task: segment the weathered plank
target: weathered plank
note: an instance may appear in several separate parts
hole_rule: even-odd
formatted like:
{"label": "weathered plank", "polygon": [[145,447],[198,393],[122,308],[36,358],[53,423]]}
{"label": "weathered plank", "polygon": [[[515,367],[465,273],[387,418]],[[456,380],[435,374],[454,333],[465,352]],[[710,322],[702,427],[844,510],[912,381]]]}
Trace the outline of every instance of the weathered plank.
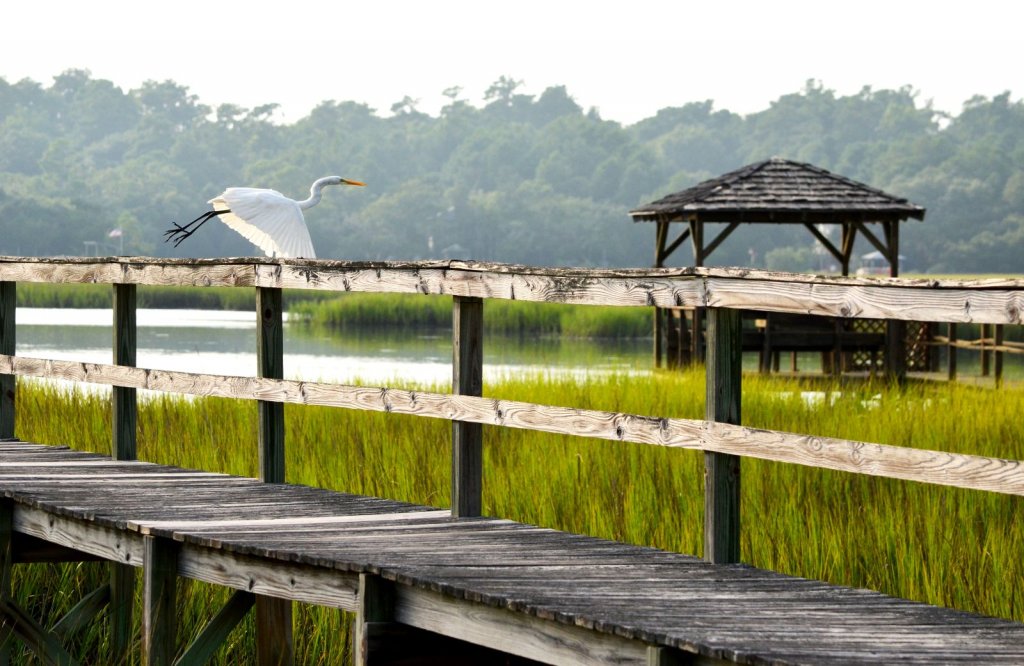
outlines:
{"label": "weathered plank", "polygon": [[228,552],[218,549],[183,544],[179,555],[178,575],[184,577],[251,592],[265,599],[281,600],[288,604],[291,600],[353,611],[357,610],[358,579],[356,574],[289,562],[269,561],[264,558]]}
{"label": "weathered plank", "polygon": [[[224,483],[224,493],[203,485],[197,493],[190,480],[146,494],[146,487],[119,495],[116,503],[100,487],[8,485],[0,476],[0,491],[15,499],[13,524],[36,524],[58,539],[69,522],[81,529],[98,528],[129,542],[137,539],[148,514],[178,546],[178,574],[256,592],[303,598],[334,607],[343,587],[351,611],[356,607],[359,574],[382,577],[395,591],[394,621],[379,626],[378,639],[401,635],[404,611],[426,630],[521,654],[535,654],[548,663],[648,663],[653,645],[660,658],[695,653],[701,657],[760,663],[868,663],[904,661],[1019,663],[1024,654],[1024,625],[907,602],[864,590],[852,590],[747,567],[711,565],[691,557],[491,519],[454,519],[394,502],[240,479],[245,485],[202,479],[201,484]],[[176,522],[194,514],[233,517],[253,524],[212,526],[199,519]],[[80,467],[101,476],[135,472],[136,465],[122,463],[114,468]],[[348,515],[366,520],[304,525],[305,519]],[[28,446],[21,458],[52,455]],[[44,520],[24,521],[26,516],[39,514]],[[414,599],[403,611],[403,595]],[[251,492],[251,504],[239,501]],[[297,529],[284,527],[290,519]]]}
{"label": "weathered plank", "polygon": [[[478,397],[482,395],[483,359],[483,301],[478,298],[457,297],[453,298],[453,371],[452,394]],[[451,511],[453,516],[460,517],[480,516],[482,512],[482,474],[483,464],[482,441],[482,427],[481,423],[452,420],[451,496]]]}
{"label": "weathered plank", "polygon": [[647,663],[647,645],[610,634],[596,633],[568,624],[564,624],[479,604],[460,602],[433,591],[399,585],[395,590],[394,617],[398,622],[512,654],[556,665],[629,664],[643,665]]}
{"label": "weathered plank", "polygon": [[548,268],[466,262],[345,262],[317,260],[271,260],[255,258],[211,260],[174,260],[147,258],[59,259],[0,258],[0,281],[87,282],[165,285],[248,286],[346,291],[434,294],[535,301],[632,306],[685,307],[699,306],[903,320],[1024,324],[1024,281],[1012,279],[970,281],[843,278],[734,269],[710,268],[608,270]]}
{"label": "weathered plank", "polygon": [[[1024,496],[1024,467],[1020,461],[909,448],[819,436],[758,429],[695,420],[658,418],[631,414],[542,405],[523,402],[394,389],[185,373],[0,355],[0,372],[130,386],[195,395],[257,399],[416,415],[611,440],[733,454],[814,467]],[[101,460],[82,465],[103,465]]]}

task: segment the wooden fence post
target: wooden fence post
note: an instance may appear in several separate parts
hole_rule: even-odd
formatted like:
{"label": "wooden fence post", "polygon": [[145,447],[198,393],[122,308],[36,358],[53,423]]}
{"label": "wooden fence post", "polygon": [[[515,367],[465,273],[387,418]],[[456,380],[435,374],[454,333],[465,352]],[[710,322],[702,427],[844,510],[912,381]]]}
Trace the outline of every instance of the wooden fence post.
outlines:
{"label": "wooden fence post", "polygon": [[980,325],[980,330],[981,368],[981,375],[985,377],[989,376],[990,372],[990,367],[991,353],[986,348],[988,347],[989,325],[984,323]]}
{"label": "wooden fence post", "polygon": [[948,367],[948,381],[954,381],[957,376],[957,348],[956,344],[958,340],[957,324],[953,322],[947,323],[948,353],[947,357]]}
{"label": "wooden fence post", "polygon": [[[742,348],[740,311],[720,308],[707,308],[706,395],[705,420],[734,424],[741,424],[741,386]],[[704,560],[718,564],[740,562],[740,459],[737,455],[705,452],[705,505]]]}
{"label": "wooden fence post", "polygon": [[[16,350],[15,340],[16,282],[0,281],[0,354],[14,355]],[[16,381],[14,375],[0,374],[0,439],[11,438],[15,437],[15,401]]]}
{"label": "wooden fence post", "polygon": [[[285,666],[293,663],[292,601],[258,595],[256,599],[256,628],[257,658],[259,666]],[[283,322],[281,289],[257,287],[256,304],[258,320],[257,337],[258,377],[283,379]],[[259,460],[261,480],[268,483],[285,483],[285,468],[284,407],[280,402],[258,401],[259,417]]]}
{"label": "wooden fence post", "polygon": [[993,344],[996,349],[994,352],[994,379],[996,388],[1001,387],[1003,375],[1004,353],[1001,349],[1004,339],[1004,326],[1001,324],[994,324],[994,339]]}
{"label": "wooden fence post", "polygon": [[[453,394],[476,396],[482,396],[482,372],[483,302],[480,298],[454,296],[453,304]],[[482,512],[482,424],[452,421],[451,511],[454,517],[480,516]]]}
{"label": "wooden fence post", "polygon": [[143,639],[143,663],[147,666],[173,666],[177,648],[177,608],[176,599],[178,544],[170,539],[146,535],[144,539],[144,555],[143,576],[144,580]]}
{"label": "wooden fence post", "polygon": [[[257,357],[258,363],[257,376],[266,378],[283,379],[283,336],[282,289],[259,287],[257,291],[256,300],[257,314],[259,319],[257,329]],[[259,465],[261,481],[272,483],[285,483],[284,433],[284,404],[279,402],[258,401],[259,417]]]}
{"label": "wooden fence post", "polygon": [[[135,583],[135,568],[129,565],[113,562],[110,566],[110,598],[109,613],[111,633],[111,655],[117,663],[126,663],[131,639]],[[136,284],[114,284],[113,289],[113,364],[135,367],[137,359]],[[135,460],[137,456],[137,389],[114,386],[112,393],[113,424],[112,433],[112,457],[116,460]]]}

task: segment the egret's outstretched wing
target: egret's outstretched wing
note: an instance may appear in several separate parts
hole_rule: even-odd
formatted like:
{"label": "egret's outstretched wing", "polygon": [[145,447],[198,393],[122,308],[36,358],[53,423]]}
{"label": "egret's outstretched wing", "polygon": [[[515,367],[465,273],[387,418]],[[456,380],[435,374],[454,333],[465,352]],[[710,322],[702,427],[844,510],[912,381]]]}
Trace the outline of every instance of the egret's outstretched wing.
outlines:
{"label": "egret's outstretched wing", "polygon": [[225,192],[210,201],[215,210],[226,210],[231,211],[220,215],[220,219],[231,228],[256,245],[269,256],[315,258],[315,253],[301,210],[296,202],[273,190],[257,188],[228,188]]}

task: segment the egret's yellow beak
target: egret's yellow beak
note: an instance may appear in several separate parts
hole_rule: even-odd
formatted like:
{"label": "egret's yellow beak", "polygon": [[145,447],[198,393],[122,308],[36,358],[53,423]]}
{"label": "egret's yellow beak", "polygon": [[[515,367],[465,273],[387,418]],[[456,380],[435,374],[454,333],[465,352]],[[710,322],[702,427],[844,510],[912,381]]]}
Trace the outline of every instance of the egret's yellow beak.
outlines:
{"label": "egret's yellow beak", "polygon": [[358,186],[365,186],[365,183],[358,181],[346,179],[342,178],[342,183],[349,185]]}

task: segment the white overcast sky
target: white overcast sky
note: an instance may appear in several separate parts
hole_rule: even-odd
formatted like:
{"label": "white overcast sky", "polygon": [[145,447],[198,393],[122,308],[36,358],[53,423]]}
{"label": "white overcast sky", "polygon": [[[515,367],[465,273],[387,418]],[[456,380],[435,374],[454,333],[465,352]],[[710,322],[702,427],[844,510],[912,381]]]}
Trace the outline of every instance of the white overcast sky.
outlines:
{"label": "white overcast sky", "polygon": [[26,76],[48,86],[54,75],[68,68],[83,68],[128,90],[148,79],[174,79],[211,106],[229,102],[248,107],[271,102],[281,104],[283,121],[295,121],[324,99],[364,101],[384,115],[405,95],[421,101],[420,110],[435,114],[444,101],[442,90],[461,85],[465,99],[478,106],[488,85],[503,75],[524,81],[523,92],[535,94],[552,85],[564,85],[583,108],[597,107],[604,118],[632,124],[664,107],[713,98],[717,107],[743,113],[759,111],[781,95],[798,91],[811,78],[842,94],[853,94],[867,84],[877,89],[912,85],[921,103],[931,100],[936,108],[956,114],[971,95],[993,96],[1008,90],[1016,101],[1024,90],[1020,6],[1014,0],[957,2],[739,0],[696,3],[678,0],[539,1],[489,2],[485,0],[337,0],[333,2],[236,0],[115,1],[13,0],[4,5],[0,27],[0,76],[12,83]]}

